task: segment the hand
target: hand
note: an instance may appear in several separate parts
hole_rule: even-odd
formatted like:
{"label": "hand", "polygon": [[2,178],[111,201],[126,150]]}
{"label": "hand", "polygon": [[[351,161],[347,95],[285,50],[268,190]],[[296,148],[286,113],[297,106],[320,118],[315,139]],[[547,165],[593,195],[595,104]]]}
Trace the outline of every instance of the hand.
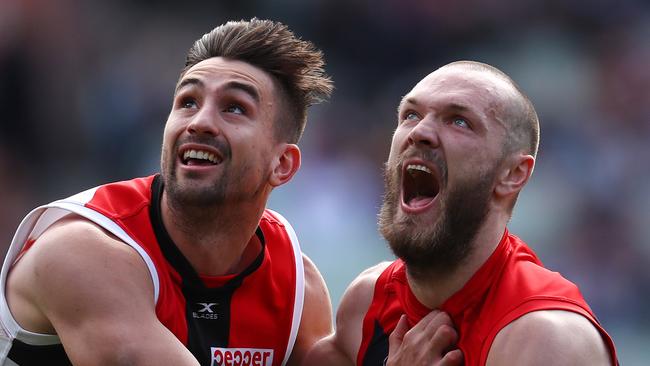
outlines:
{"label": "hand", "polygon": [[385,364],[389,366],[399,366],[403,365],[416,366],[459,366],[463,364],[463,352],[454,348],[458,339],[458,335],[449,316],[444,312],[433,310],[409,331],[407,316],[402,315],[395,329],[389,337],[389,354]]}

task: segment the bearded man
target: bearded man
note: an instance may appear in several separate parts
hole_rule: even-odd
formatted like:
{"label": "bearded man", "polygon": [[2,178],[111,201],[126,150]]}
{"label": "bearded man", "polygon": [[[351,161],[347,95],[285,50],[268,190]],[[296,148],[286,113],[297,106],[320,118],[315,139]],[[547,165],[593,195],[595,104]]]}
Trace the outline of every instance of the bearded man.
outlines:
{"label": "bearded man", "polygon": [[380,230],[398,259],[391,263],[381,263],[363,272],[348,288],[338,309],[335,333],[316,344],[306,359],[308,365],[392,365],[402,362],[412,365],[457,365],[463,362],[467,365],[617,365],[614,343],[598,322],[576,286],[556,273],[545,269],[533,251],[520,239],[508,231],[507,226],[518,196],[532,174],[539,143],[539,122],[532,103],[510,77],[494,67],[476,62],[460,61],[443,66],[420,81],[401,101],[398,111],[398,121],[385,171],[386,192],[379,220]]}

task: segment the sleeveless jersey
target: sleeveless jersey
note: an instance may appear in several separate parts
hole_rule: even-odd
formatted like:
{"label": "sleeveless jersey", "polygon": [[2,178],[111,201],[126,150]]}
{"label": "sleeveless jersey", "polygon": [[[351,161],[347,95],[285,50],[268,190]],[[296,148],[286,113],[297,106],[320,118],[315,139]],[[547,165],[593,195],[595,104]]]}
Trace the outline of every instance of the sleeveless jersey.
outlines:
{"label": "sleeveless jersey", "polygon": [[[577,313],[585,317],[598,329],[608,348],[614,365],[618,364],[613,342],[597,320],[576,286],[557,273],[545,269],[533,251],[521,240],[507,231],[492,255],[465,285],[462,289],[450,297],[439,309],[449,314],[459,335],[458,346],[464,354],[465,366],[485,365],[492,342],[501,329],[526,313],[542,310],[563,310]],[[405,263],[399,259],[387,267],[376,280],[373,298],[363,321],[362,340],[357,359],[357,366],[380,366],[388,354],[388,337],[394,329],[402,314],[406,314],[411,325],[415,324],[431,311],[417,300],[407,283]]]}
{"label": "sleeveless jersey", "polygon": [[160,198],[163,190],[161,178],[157,175],[129,181],[107,184],[33,210],[23,221],[17,230],[3,265],[0,280],[0,365],[71,365],[57,335],[39,334],[22,329],[11,315],[4,295],[8,271],[23,251],[27,250],[48,227],[69,214],[79,215],[102,227],[136,250],[148,267],[154,287],[157,317],[192,353],[202,365],[219,366],[277,366],[286,364],[295,343],[302,312],[304,289],[304,277],[302,257],[297,238],[289,223],[281,215],[266,209],[255,232],[262,245],[262,251],[248,268],[235,276],[211,277],[198,275],[174,244],[163,226],[160,211]]}

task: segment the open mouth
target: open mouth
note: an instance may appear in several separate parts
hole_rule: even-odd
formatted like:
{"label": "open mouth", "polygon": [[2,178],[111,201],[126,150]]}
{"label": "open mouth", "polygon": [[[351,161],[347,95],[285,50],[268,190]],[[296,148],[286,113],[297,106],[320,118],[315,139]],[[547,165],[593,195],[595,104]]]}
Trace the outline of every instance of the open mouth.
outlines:
{"label": "open mouth", "polygon": [[402,196],[403,204],[408,208],[415,210],[426,207],[434,201],[440,190],[440,184],[437,175],[428,167],[424,165],[415,163],[406,163],[402,175]]}
{"label": "open mouth", "polygon": [[180,152],[181,161],[184,165],[193,166],[205,166],[216,165],[220,163],[222,159],[219,155],[209,151],[197,149],[188,149]]}

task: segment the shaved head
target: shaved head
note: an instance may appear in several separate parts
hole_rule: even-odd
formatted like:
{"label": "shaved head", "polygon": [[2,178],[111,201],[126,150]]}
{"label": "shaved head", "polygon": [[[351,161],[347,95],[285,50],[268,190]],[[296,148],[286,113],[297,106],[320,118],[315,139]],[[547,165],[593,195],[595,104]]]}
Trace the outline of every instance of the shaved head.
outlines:
{"label": "shaved head", "polygon": [[538,151],[540,130],[538,116],[531,102],[527,96],[514,81],[510,77],[500,70],[494,67],[483,63],[472,61],[456,61],[443,66],[433,73],[450,68],[459,69],[470,72],[478,72],[487,73],[496,78],[502,81],[511,88],[511,98],[506,102],[501,111],[501,119],[505,122],[507,134],[504,146],[504,154],[520,151],[535,157]]}

